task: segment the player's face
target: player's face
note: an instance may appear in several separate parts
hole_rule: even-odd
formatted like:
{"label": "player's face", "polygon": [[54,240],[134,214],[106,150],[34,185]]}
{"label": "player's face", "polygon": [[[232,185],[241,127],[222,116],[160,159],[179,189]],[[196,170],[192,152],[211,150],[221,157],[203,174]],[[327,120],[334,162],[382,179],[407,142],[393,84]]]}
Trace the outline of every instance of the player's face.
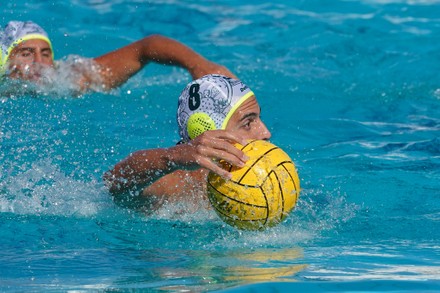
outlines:
{"label": "player's face", "polygon": [[41,77],[42,71],[45,68],[53,66],[52,51],[49,44],[46,41],[38,39],[33,39],[22,42],[12,50],[11,54],[8,60],[10,73],[9,75],[11,78],[37,81]]}
{"label": "player's face", "polygon": [[254,95],[243,103],[235,112],[231,117],[227,125],[226,130],[232,131],[247,140],[255,139],[266,140],[270,139],[271,135],[270,132],[262,121],[260,117],[261,109]]}

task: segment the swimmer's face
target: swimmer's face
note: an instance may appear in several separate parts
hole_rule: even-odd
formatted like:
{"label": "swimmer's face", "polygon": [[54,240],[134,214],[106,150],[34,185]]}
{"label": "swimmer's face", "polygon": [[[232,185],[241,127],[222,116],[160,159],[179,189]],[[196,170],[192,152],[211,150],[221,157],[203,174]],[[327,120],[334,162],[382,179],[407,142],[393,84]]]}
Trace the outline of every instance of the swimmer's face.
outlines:
{"label": "swimmer's face", "polygon": [[42,71],[44,68],[53,67],[52,51],[49,44],[46,41],[38,39],[33,39],[22,42],[12,50],[9,59],[9,68],[10,72],[9,77],[16,79],[21,79],[33,81],[38,81],[42,75]]}
{"label": "swimmer's face", "polygon": [[260,117],[261,109],[254,95],[243,103],[234,113],[231,117],[226,127],[226,130],[233,132],[241,137],[246,140],[256,139],[263,140],[268,140],[271,136],[270,132],[262,121]]}

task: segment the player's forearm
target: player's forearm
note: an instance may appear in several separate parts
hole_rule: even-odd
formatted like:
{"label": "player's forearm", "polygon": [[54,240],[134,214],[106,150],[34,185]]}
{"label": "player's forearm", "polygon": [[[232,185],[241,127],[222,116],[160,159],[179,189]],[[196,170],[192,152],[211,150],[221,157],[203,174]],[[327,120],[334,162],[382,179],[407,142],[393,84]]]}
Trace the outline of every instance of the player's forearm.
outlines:
{"label": "player's forearm", "polygon": [[[100,66],[100,75],[104,90],[109,90],[119,86],[125,82],[150,62],[155,62],[160,64],[178,66],[187,70],[195,80],[207,74],[221,74],[232,77],[236,77],[225,67],[217,64],[208,60],[187,46],[175,40],[159,35],[151,35],[124,47],[93,59]],[[86,78],[87,74],[83,77]]]}
{"label": "player's forearm", "polygon": [[163,149],[143,150],[132,153],[125,159],[119,163],[111,170],[104,175],[104,179],[108,186],[111,193],[120,193],[132,190],[139,191],[145,187],[148,186],[161,177],[178,169],[186,169],[191,167],[189,163],[186,162],[183,147],[179,146]]}
{"label": "player's forearm", "polygon": [[195,80],[207,74],[221,74],[232,77],[236,77],[225,67],[217,64],[208,60],[187,46],[175,40],[159,35],[153,35],[142,40],[143,50],[144,54],[142,63],[152,60],[158,63],[166,65],[175,65],[186,69]]}

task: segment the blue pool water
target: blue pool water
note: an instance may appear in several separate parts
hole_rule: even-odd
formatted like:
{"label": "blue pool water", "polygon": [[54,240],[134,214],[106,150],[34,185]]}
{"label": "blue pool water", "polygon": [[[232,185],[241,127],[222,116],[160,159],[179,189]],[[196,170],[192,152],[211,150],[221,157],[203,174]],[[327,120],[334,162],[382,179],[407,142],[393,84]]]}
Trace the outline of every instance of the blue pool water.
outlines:
{"label": "blue pool water", "polygon": [[0,113],[0,291],[80,292],[133,290],[183,292],[223,291],[228,292],[280,291],[305,292],[440,292],[440,41],[440,1],[431,0],[297,1],[152,1],[84,0],[54,1],[21,0],[1,2],[0,19],[3,24],[12,19],[34,20],[47,29],[53,41],[56,58],[68,64],[71,54],[94,57],[151,34],[158,33],[180,40],[210,59],[227,66],[254,90],[261,105],[263,118],[272,133],[272,141],[286,150],[295,162],[301,179],[302,191],[297,207],[283,224],[263,232],[242,232],[226,225],[212,212],[192,206],[167,206],[148,217],[114,204],[101,181],[102,174],[132,151],[175,144],[178,139],[175,117],[177,97],[190,78],[184,70],[152,64],[119,89],[109,94],[97,93],[72,98],[60,77],[59,87],[36,96],[1,94]]}

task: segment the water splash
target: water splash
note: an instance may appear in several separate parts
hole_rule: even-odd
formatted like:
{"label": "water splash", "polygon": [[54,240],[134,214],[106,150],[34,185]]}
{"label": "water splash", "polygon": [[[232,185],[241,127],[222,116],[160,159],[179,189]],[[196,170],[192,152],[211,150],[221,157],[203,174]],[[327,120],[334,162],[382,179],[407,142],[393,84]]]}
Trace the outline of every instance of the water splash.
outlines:
{"label": "water splash", "polygon": [[[80,181],[63,173],[50,159],[46,159],[32,163],[31,168],[17,174],[7,176],[0,181],[0,211],[18,214],[43,215],[82,216],[91,216],[96,214],[111,204],[109,199],[100,186],[96,181],[86,182]],[[5,174],[1,174],[3,178]]]}
{"label": "water splash", "polygon": [[[93,59],[83,57],[76,55],[69,55],[61,60],[55,62],[55,67],[50,67],[34,65],[32,72],[37,71],[40,76],[37,82],[5,78],[0,86],[0,97],[4,98],[16,98],[24,96],[42,97],[64,97],[79,96],[83,94],[88,90],[95,92],[106,92],[101,75],[101,68]],[[26,77],[26,72],[23,73]]]}

